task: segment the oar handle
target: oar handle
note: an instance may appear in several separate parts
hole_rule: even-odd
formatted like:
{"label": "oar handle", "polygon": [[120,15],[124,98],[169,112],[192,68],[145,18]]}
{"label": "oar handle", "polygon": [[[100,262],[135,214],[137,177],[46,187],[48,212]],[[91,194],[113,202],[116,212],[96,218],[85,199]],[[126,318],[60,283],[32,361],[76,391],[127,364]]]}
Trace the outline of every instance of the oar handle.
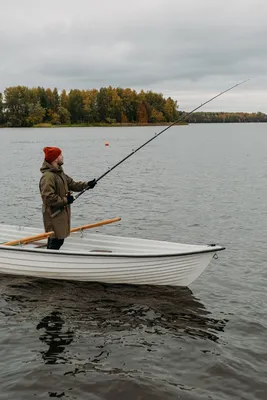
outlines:
{"label": "oar handle", "polygon": [[[3,245],[12,246],[19,244],[25,244],[30,243],[34,241],[37,241],[42,240],[49,237],[50,236],[54,235],[54,231],[49,231],[51,232],[46,232],[32,236],[10,241],[8,242],[2,243]],[[70,231],[71,233],[81,231],[92,228],[98,227],[100,226],[109,224],[120,221],[122,219],[119,217],[111,219],[105,220],[103,220],[95,223],[84,225],[77,227],[71,229]]]}

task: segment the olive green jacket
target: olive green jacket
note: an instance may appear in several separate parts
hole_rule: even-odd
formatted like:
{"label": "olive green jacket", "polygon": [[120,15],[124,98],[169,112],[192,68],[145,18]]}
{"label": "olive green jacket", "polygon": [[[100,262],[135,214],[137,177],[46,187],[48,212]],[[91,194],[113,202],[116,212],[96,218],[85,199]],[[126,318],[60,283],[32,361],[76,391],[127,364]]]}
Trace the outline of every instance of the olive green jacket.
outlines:
{"label": "olive green jacket", "polygon": [[[80,192],[89,184],[86,182],[75,182],[74,180],[64,173],[62,167],[55,168],[45,160],[40,170],[42,174],[39,185],[40,192],[43,203],[42,207],[44,227],[46,232],[54,231],[55,235],[53,237],[60,239],[66,238],[70,233],[70,222],[71,214],[70,207],[67,203],[67,195],[68,191]],[[52,217],[53,213],[63,207],[64,207],[63,211],[53,218]]]}

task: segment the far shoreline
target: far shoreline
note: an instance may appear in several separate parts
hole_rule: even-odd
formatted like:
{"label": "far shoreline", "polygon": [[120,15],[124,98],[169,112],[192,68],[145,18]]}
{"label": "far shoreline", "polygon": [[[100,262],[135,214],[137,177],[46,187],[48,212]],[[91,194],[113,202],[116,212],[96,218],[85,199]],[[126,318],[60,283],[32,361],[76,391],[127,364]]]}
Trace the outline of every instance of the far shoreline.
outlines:
{"label": "far shoreline", "polygon": [[181,121],[177,123],[170,122],[170,123],[163,122],[161,123],[112,123],[114,124],[106,123],[96,123],[88,124],[84,123],[78,124],[58,124],[54,125],[49,123],[44,123],[31,126],[10,126],[0,125],[0,129],[5,129],[3,128],[10,129],[20,128],[22,129],[47,128],[51,129],[56,128],[74,128],[107,127],[146,127],[153,126],[157,127],[179,126],[186,126],[192,124],[244,124],[263,123],[267,122],[267,121],[230,121],[220,122],[222,121],[214,122],[189,122]]}
{"label": "far shoreline", "polygon": [[31,126],[8,126],[0,125],[0,128],[6,128],[10,129],[15,128],[66,128],[93,127],[136,127],[157,126],[169,126],[173,124],[178,125],[189,125],[189,123],[184,121],[180,121],[182,122],[175,123],[169,122],[171,123],[163,123],[165,122],[159,123],[111,123],[113,124],[107,123],[95,123],[89,124],[85,123],[77,124],[55,124],[55,125],[48,123],[44,123]]}

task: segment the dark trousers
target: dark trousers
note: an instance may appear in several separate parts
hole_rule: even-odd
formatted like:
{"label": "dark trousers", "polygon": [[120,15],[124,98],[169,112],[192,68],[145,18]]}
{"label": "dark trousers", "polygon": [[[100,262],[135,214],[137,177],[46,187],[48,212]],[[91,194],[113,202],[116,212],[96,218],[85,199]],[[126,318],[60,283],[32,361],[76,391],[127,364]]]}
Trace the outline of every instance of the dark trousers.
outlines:
{"label": "dark trousers", "polygon": [[47,249],[55,250],[59,250],[62,245],[63,245],[64,241],[64,239],[52,238],[48,238],[47,247]]}

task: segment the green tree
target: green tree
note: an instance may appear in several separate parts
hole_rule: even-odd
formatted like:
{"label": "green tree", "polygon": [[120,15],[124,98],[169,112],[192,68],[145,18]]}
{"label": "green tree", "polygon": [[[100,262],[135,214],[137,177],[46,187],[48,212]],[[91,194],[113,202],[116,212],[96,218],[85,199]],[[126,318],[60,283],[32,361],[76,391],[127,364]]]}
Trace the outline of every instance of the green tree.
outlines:
{"label": "green tree", "polygon": [[60,96],[59,96],[57,88],[54,88],[52,94],[52,109],[54,112],[58,112],[58,110],[60,106]]}
{"label": "green tree", "polygon": [[7,122],[12,126],[27,126],[27,122],[26,120],[28,116],[29,100],[29,89],[24,86],[18,86],[16,87],[12,87],[6,88],[4,94],[5,98],[6,110]]}
{"label": "green tree", "polygon": [[83,98],[82,94],[80,90],[74,89],[76,90],[71,90],[69,94],[68,110],[70,113],[71,119],[71,123],[80,123],[84,121],[84,113],[83,102]]}
{"label": "green tree", "polygon": [[59,125],[60,123],[60,115],[58,113],[51,110],[50,113],[50,118],[51,124],[55,125]]}
{"label": "green tree", "polygon": [[32,104],[32,103],[29,105],[28,116],[26,119],[26,122],[27,126],[31,126],[42,123],[45,115],[46,113],[45,109],[41,106],[40,101],[36,102],[38,103]]}
{"label": "green tree", "polygon": [[92,122],[97,122],[99,119],[98,109],[97,102],[98,91],[97,89],[93,89],[89,91],[90,103],[90,117]]}
{"label": "green tree", "polygon": [[99,121],[105,121],[105,120],[108,115],[108,113],[109,101],[107,88],[105,88],[101,87],[97,95],[97,112],[99,116]]}
{"label": "green tree", "polygon": [[37,89],[38,99],[40,103],[40,104],[46,111],[47,107],[48,109],[49,103],[46,91],[43,87],[38,87]]}
{"label": "green tree", "polygon": [[152,111],[152,107],[156,111],[164,113],[164,109],[165,99],[164,99],[162,94],[155,93],[151,91],[148,91],[145,95],[145,100],[150,106]]}
{"label": "green tree", "polygon": [[62,124],[70,124],[70,114],[68,110],[64,107],[60,106],[58,111],[59,121]]}
{"label": "green tree", "polygon": [[53,111],[54,113],[54,101],[52,89],[48,88],[45,90],[47,103],[46,110],[46,115],[45,120],[49,122],[51,122]]}
{"label": "green tree", "polygon": [[109,123],[114,122],[121,122],[121,117],[123,109],[122,106],[122,101],[116,89],[110,86],[107,88],[100,88],[100,89],[97,95],[97,111],[99,116],[99,120],[104,122],[105,121]]}

